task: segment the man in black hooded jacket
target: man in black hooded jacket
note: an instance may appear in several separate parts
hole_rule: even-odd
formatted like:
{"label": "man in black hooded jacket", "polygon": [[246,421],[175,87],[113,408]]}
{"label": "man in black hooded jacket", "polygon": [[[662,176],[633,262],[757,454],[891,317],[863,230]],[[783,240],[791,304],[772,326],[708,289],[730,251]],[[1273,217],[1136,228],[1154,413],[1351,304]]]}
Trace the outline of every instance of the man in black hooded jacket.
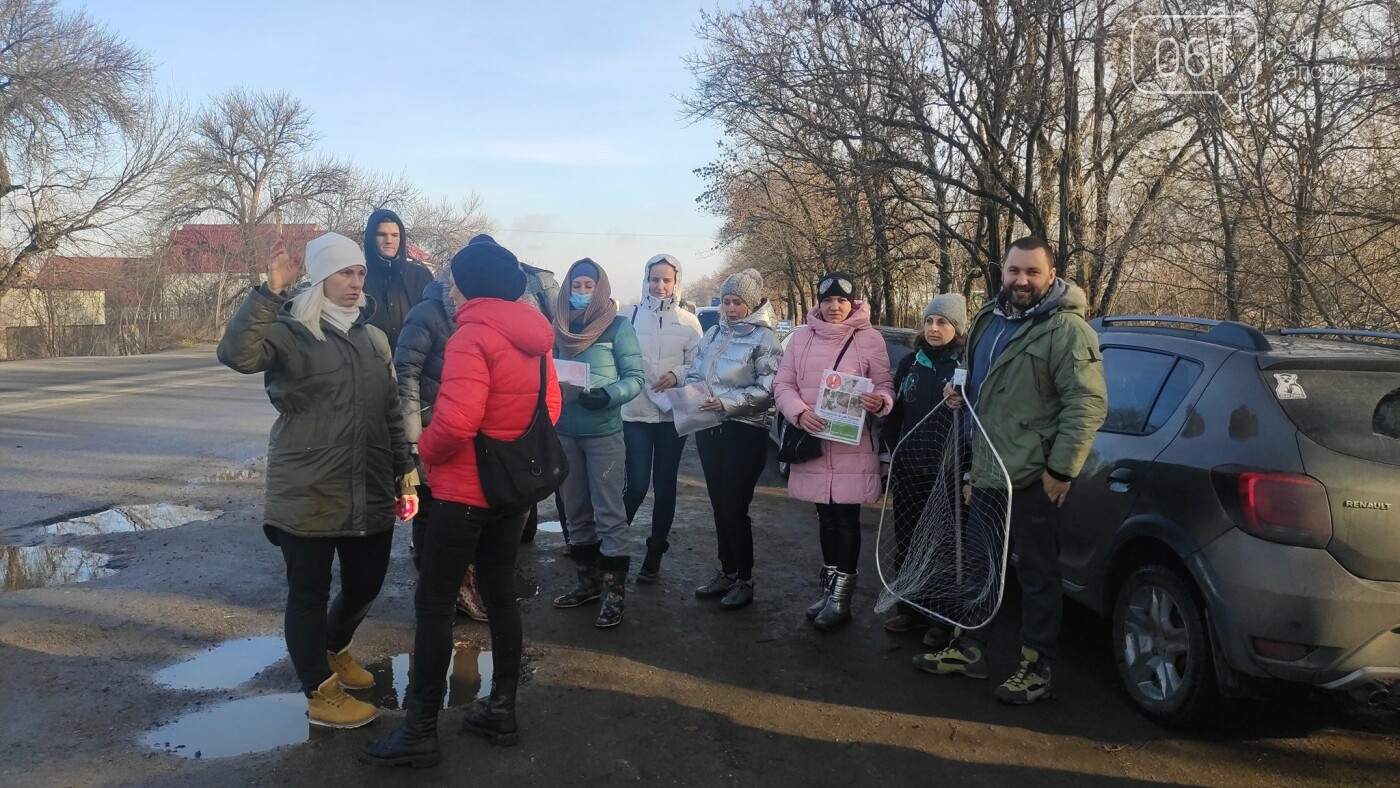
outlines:
{"label": "man in black hooded jacket", "polygon": [[433,273],[421,263],[409,258],[407,252],[408,243],[402,220],[392,210],[380,209],[372,213],[366,225],[364,243],[366,266],[365,292],[375,301],[375,308],[368,322],[386,333],[391,348],[396,347],[400,331],[410,310],[422,300],[424,290],[433,280]]}

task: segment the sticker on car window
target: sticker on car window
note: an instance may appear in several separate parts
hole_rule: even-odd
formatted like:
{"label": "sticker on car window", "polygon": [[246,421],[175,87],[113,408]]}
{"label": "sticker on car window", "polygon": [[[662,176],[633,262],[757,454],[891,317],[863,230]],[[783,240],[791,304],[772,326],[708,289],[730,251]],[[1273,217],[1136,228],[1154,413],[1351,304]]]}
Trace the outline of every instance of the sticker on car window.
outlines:
{"label": "sticker on car window", "polygon": [[1274,376],[1277,382],[1275,393],[1278,400],[1307,399],[1307,394],[1303,387],[1298,381],[1298,375],[1289,373],[1276,373]]}

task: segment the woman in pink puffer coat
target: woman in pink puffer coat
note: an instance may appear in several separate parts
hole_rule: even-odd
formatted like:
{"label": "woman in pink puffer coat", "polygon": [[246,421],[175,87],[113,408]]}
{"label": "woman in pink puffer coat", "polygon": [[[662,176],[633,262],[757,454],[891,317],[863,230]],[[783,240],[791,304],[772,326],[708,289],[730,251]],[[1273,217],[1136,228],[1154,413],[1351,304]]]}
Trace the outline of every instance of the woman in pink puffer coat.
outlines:
{"label": "woman in pink puffer coat", "polygon": [[[791,334],[773,387],[777,406],[791,427],[816,433],[825,426],[813,410],[824,370],[830,369],[872,379],[874,392],[861,395],[861,405],[867,413],[876,416],[887,414],[893,407],[892,376],[884,339],[871,325],[868,304],[855,299],[853,276],[835,271],[822,277],[817,292],[819,304],[807,314],[806,324]],[[849,622],[860,548],[860,505],[878,501],[881,494],[878,440],[872,419],[868,419],[858,446],[822,440],[823,456],[792,466],[787,490],[792,498],[817,504],[823,560],[821,597],[806,613],[818,629],[835,629]]]}

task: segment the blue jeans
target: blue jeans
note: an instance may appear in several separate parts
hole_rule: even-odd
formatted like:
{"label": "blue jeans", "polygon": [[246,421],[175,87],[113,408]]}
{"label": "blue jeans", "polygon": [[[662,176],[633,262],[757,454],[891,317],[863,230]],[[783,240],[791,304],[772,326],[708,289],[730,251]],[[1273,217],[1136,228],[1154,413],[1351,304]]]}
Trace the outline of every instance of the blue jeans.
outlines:
{"label": "blue jeans", "polygon": [[654,496],[651,527],[652,544],[659,545],[667,540],[673,523],[676,506],[678,469],[687,438],[677,434],[673,422],[648,423],[638,422],[624,422],[624,438],[626,449],[626,480],[624,499],[627,521],[631,523],[647,494],[648,488],[654,484]]}

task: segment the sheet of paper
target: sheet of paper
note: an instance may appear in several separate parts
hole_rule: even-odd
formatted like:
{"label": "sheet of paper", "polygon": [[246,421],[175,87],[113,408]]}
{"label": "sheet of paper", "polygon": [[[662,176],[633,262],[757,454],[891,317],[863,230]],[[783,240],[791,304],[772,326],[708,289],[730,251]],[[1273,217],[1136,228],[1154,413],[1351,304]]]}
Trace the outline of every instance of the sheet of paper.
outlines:
{"label": "sheet of paper", "polygon": [[664,393],[670,403],[675,427],[678,435],[684,436],[719,425],[723,417],[722,412],[704,411],[699,408],[710,395],[703,383],[695,383],[688,386],[669,389]]}
{"label": "sheet of paper", "polygon": [[671,402],[664,391],[660,392],[654,391],[652,387],[662,375],[666,374],[667,371],[658,372],[650,359],[644,357],[644,379],[643,394],[663,413],[669,413],[672,409]]}
{"label": "sheet of paper", "polygon": [[868,412],[861,405],[860,394],[873,392],[873,381],[867,378],[831,370],[824,370],[815,409],[816,414],[827,423],[826,429],[814,434],[823,439],[853,445],[859,444]]}
{"label": "sheet of paper", "polygon": [[585,362],[581,362],[555,358],[554,363],[557,377],[561,385],[568,385],[585,392],[590,391],[590,366]]}

